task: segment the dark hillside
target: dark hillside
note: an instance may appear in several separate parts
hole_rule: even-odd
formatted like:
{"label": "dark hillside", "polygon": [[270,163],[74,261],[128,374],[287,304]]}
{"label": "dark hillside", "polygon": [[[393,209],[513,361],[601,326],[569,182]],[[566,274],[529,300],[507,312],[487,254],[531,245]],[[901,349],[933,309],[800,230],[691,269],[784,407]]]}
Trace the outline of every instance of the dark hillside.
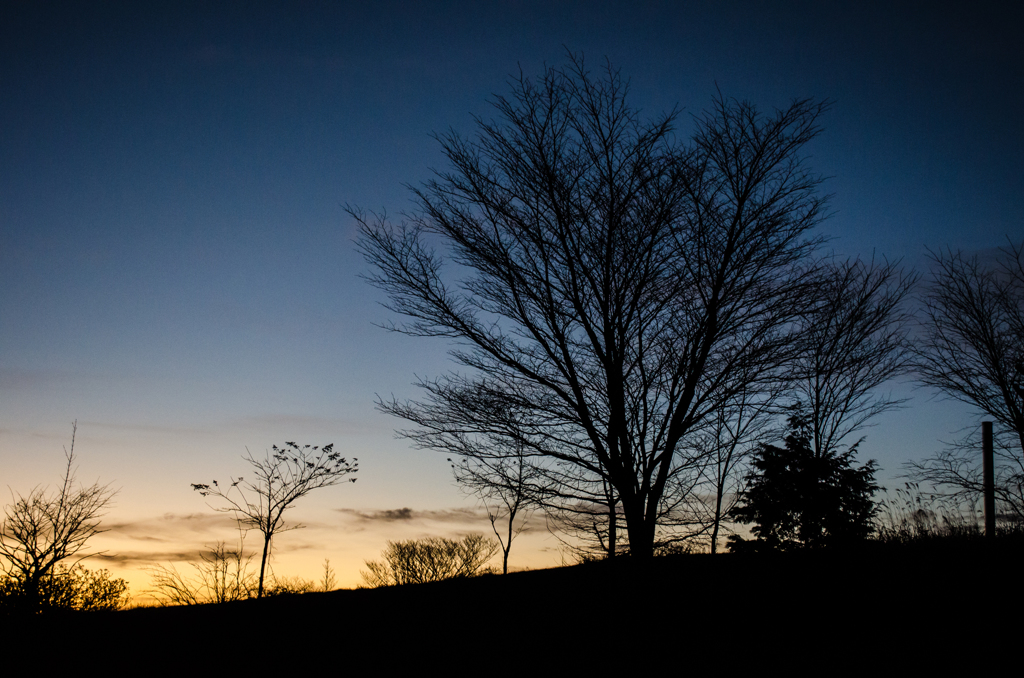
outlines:
{"label": "dark hillside", "polygon": [[979,549],[975,547],[887,547],[868,552],[664,557],[643,565],[625,558],[576,566],[385,589],[335,591],[208,606],[139,609],[109,613],[76,613],[7,620],[7,638],[63,638],[69,646],[115,649],[112,655],[133,662],[202,665],[210,661],[248,665],[262,653],[269,662],[293,668],[414,666],[422,657],[449,655],[461,662],[497,662],[497,666],[625,660],[632,648],[646,648],[630,660],[646,666],[657,655],[688,656],[687,662],[766,660],[793,652],[856,657],[866,648],[900,652],[929,647],[955,629],[976,629],[983,619],[1004,620],[1006,610],[1019,610],[1024,599],[1018,581],[1020,549]]}

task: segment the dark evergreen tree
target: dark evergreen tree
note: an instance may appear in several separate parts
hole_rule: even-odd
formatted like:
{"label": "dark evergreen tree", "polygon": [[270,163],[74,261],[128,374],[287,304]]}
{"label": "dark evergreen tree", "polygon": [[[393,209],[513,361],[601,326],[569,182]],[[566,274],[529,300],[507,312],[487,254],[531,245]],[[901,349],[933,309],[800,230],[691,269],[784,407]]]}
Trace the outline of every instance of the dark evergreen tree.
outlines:
{"label": "dark evergreen tree", "polygon": [[753,471],[746,476],[747,487],[732,515],[737,522],[753,525],[754,543],[746,542],[735,535],[729,540],[732,550],[747,548],[781,550],[805,547],[813,548],[862,540],[869,536],[876,507],[872,497],[878,486],[873,479],[878,466],[873,459],[860,467],[853,466],[857,444],[842,453],[828,449],[817,455],[812,451],[810,420],[798,407],[789,419],[789,431],[783,448],[765,444],[760,447],[752,462]]}

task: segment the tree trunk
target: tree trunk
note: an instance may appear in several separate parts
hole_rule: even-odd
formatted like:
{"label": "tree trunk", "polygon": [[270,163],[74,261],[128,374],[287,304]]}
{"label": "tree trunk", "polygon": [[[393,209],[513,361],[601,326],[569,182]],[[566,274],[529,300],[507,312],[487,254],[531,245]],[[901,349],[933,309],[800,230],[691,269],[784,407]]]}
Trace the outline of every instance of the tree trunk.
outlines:
{"label": "tree trunk", "polygon": [[628,539],[630,556],[635,559],[648,560],[653,557],[654,523],[648,524],[644,502],[634,497],[622,497],[623,507]]}
{"label": "tree trunk", "polygon": [[617,522],[616,507],[617,501],[613,499],[610,503],[608,542],[608,558],[614,558],[616,554],[617,526]]}
{"label": "tree trunk", "polygon": [[264,585],[266,565],[268,559],[269,547],[271,539],[271,535],[265,535],[265,539],[261,562],[261,565],[259,581],[257,598],[261,599],[264,592]]}
{"label": "tree trunk", "polygon": [[710,551],[712,555],[717,554],[717,542],[722,515],[721,509],[724,489],[721,480],[716,490],[716,503]]}

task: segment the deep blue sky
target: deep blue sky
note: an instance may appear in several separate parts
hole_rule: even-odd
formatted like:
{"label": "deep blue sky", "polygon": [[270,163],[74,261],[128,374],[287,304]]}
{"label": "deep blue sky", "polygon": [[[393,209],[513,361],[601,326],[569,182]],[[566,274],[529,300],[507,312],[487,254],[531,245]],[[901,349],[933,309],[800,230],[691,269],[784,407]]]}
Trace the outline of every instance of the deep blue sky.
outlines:
{"label": "deep blue sky", "polygon": [[[835,102],[810,150],[812,168],[826,176],[834,216],[820,228],[840,255],[883,256],[923,269],[927,247],[985,251],[1022,236],[1024,70],[1018,42],[1024,13],[1016,3],[688,3],[542,2],[216,3],[11,3],[0,8],[0,484],[22,492],[56,478],[72,419],[78,419],[82,475],[121,486],[110,550],[134,554],[119,565],[129,569],[214,539],[196,515],[209,513],[187,483],[245,471],[237,455],[287,440],[334,445],[361,460],[360,482],[310,499],[311,529],[280,541],[284,569],[290,540],[314,562],[328,554],[347,563],[375,556],[386,538],[468,529],[442,510],[474,506],[453,487],[442,455],[413,451],[391,436],[395,423],[373,408],[374,393],[414,396],[411,381],[448,370],[444,344],[389,335],[372,324],[390,320],[378,293],[357,277],[367,269],[353,248],[354,224],[340,206],[346,202],[395,214],[410,207],[408,189],[445,165],[432,132],[473,132],[473,115],[490,117],[489,97],[507,92],[508,76],[564,63],[567,48],[597,67],[607,58],[631,80],[631,102],[652,115],[680,106],[680,135],[718,91],[770,110],[806,96]],[[971,420],[965,410],[915,390],[910,408],[870,429],[861,454],[880,459],[887,479]],[[372,512],[403,507],[436,512],[409,522]],[[531,548],[542,554],[555,545],[538,533]]]}

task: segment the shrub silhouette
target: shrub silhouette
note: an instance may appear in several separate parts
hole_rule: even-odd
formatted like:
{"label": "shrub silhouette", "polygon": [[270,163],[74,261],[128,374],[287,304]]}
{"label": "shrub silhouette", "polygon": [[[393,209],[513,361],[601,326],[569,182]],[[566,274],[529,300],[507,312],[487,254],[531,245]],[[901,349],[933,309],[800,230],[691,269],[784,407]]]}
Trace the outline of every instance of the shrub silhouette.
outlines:
{"label": "shrub silhouette", "polygon": [[367,571],[360,572],[367,587],[376,587],[437,581],[481,574],[486,564],[497,552],[498,546],[495,541],[473,533],[460,540],[433,537],[406,541],[388,541],[382,555],[384,561],[366,561]]}
{"label": "shrub silhouette", "polygon": [[34,593],[26,590],[25,582],[11,575],[0,582],[0,606],[12,609],[51,610],[57,609],[86,611],[97,610],[115,610],[125,608],[129,603],[128,584],[124,579],[111,577],[108,569],[89,570],[80,564],[69,567],[60,563],[40,580]]}

